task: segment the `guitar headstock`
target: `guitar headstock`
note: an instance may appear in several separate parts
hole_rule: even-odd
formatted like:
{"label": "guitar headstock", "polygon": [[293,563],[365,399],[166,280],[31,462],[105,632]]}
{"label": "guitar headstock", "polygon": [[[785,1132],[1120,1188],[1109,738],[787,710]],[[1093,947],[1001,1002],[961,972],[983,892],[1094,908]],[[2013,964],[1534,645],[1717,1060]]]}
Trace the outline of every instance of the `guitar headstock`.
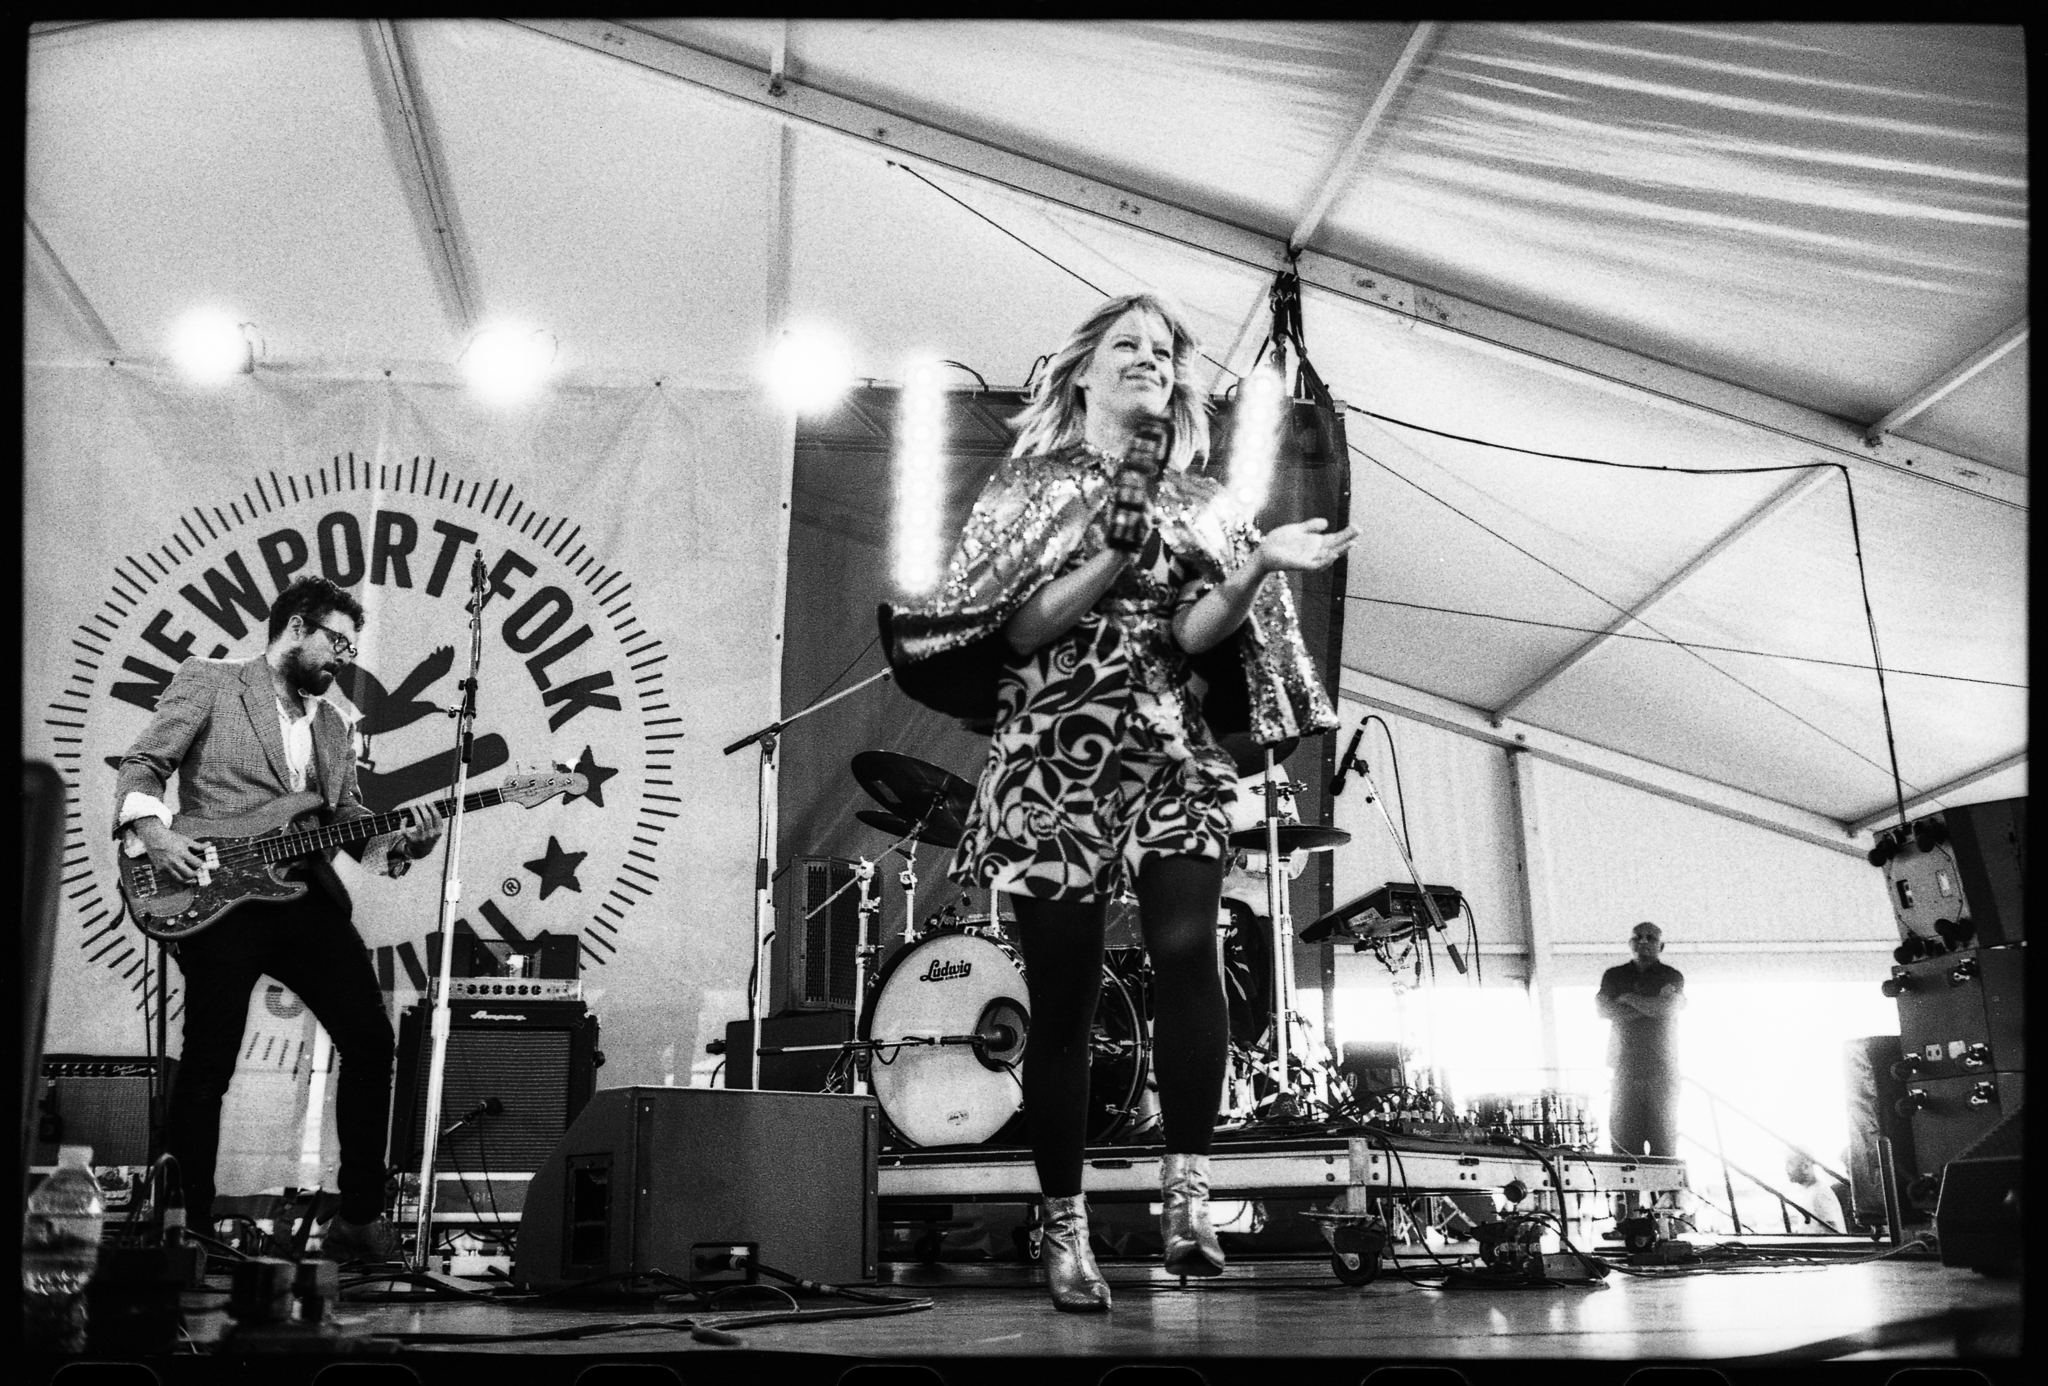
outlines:
{"label": "guitar headstock", "polygon": [[588,781],[584,775],[558,767],[554,770],[513,770],[498,787],[503,799],[531,808],[558,795],[587,793]]}

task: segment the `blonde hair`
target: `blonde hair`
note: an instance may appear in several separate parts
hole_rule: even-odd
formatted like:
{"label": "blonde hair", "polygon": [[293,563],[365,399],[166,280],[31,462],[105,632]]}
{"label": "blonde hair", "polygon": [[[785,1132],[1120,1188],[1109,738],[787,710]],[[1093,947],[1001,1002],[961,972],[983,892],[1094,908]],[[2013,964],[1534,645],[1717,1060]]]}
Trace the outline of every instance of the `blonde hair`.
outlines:
{"label": "blonde hair", "polygon": [[1075,383],[1112,326],[1134,307],[1156,314],[1169,328],[1173,341],[1174,381],[1167,409],[1171,435],[1167,461],[1170,468],[1185,468],[1209,452],[1208,410],[1192,378],[1199,343],[1181,315],[1155,294],[1143,292],[1110,298],[1084,319],[1038,377],[1025,408],[1011,420],[1019,431],[1012,456],[1049,453],[1083,438],[1086,410],[1084,395]]}

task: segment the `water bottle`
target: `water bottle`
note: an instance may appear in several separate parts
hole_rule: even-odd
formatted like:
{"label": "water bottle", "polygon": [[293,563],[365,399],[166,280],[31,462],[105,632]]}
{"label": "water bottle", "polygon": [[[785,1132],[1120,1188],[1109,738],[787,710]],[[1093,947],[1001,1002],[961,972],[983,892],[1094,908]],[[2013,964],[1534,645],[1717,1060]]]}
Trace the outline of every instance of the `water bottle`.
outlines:
{"label": "water bottle", "polygon": [[85,1350],[87,1330],[85,1288],[97,1265],[104,1205],[99,1186],[90,1166],[92,1147],[67,1145],[60,1148],[58,1168],[35,1189],[27,1204],[22,1246],[24,1339],[30,1349],[78,1354]]}
{"label": "water bottle", "polygon": [[1159,471],[1165,445],[1165,429],[1158,421],[1150,421],[1138,427],[1113,483],[1111,503],[1105,524],[1105,541],[1109,548],[1135,554],[1142,549],[1150,528],[1148,509],[1152,488]]}

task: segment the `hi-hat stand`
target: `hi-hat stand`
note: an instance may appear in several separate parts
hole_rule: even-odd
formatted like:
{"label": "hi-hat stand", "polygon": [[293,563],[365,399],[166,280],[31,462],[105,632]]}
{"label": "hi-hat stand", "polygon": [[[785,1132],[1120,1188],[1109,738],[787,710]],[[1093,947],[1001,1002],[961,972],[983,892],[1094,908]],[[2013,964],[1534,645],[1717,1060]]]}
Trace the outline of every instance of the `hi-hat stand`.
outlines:
{"label": "hi-hat stand", "polygon": [[[760,747],[757,799],[757,848],[751,965],[748,989],[748,1038],[745,1070],[748,1088],[758,1088],[761,1041],[760,1027],[766,967],[765,950],[773,931],[772,885],[777,806],[776,753],[781,733],[792,724],[875,683],[892,678],[892,671],[885,669],[831,697],[818,701],[784,719],[776,720],[723,748],[722,754],[730,755],[752,744]],[[728,1055],[726,1060],[729,1073],[733,1057]]]}
{"label": "hi-hat stand", "polygon": [[456,719],[456,766],[447,829],[437,936],[439,955],[432,1004],[430,1065],[422,1137],[423,1152],[418,1185],[414,1270],[427,1270],[432,1254],[431,1231],[434,1196],[433,1173],[440,1130],[439,1115],[443,1098],[447,1043],[451,1026],[450,993],[454,947],[454,912],[460,897],[460,857],[463,839],[464,803],[470,766],[482,649],[482,612],[488,593],[481,549],[473,556],[470,613],[470,658],[467,678],[460,684],[461,703],[447,711]]}

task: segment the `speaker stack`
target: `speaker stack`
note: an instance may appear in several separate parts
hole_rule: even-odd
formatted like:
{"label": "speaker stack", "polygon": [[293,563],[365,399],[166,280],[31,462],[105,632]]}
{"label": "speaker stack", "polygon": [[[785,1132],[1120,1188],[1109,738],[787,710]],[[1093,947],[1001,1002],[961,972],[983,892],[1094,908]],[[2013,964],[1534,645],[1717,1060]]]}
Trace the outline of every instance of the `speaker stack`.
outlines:
{"label": "speaker stack", "polygon": [[1984,1230],[2002,1217],[1985,1199],[2002,1208],[1998,1177],[1978,1178],[1983,1169],[1963,1170],[1952,1190],[1944,1178],[1995,1130],[2006,1132],[2016,1158],[2024,1091],[2024,798],[1947,810],[1882,834],[1870,860],[1884,869],[1901,940],[1884,992],[1897,1001],[1900,1029],[1890,1075],[1902,1088],[1891,1104],[1911,1125],[1911,1154],[1902,1194],[1906,1202],[1952,1227],[1972,1226],[1972,1245],[1983,1245]]}

